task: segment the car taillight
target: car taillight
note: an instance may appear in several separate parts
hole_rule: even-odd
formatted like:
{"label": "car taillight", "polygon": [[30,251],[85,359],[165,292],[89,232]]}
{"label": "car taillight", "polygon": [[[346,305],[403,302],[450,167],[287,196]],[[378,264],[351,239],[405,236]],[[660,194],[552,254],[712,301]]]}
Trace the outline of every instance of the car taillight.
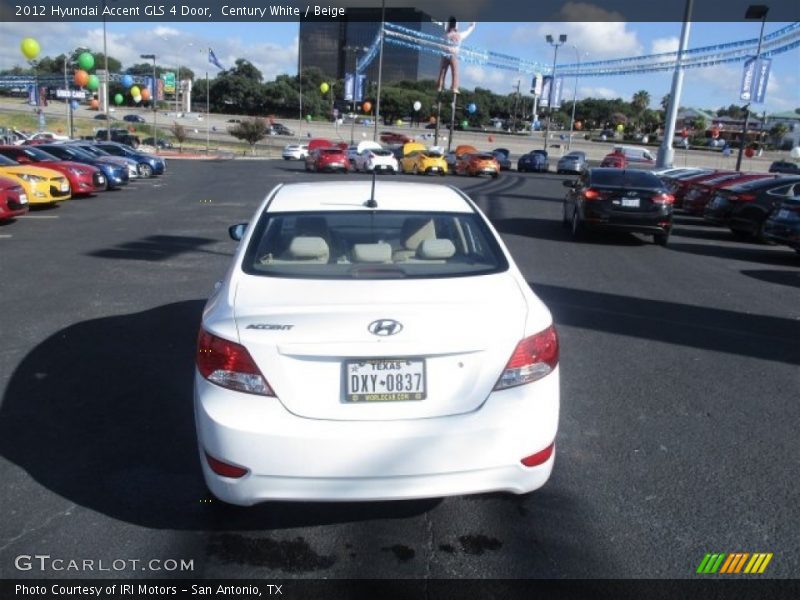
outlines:
{"label": "car taillight", "polygon": [[596,190],[591,188],[587,188],[587,189],[583,191],[583,196],[585,200],[595,200],[601,198],[602,194]]}
{"label": "car taillight", "polygon": [[218,475],[231,478],[240,478],[249,473],[247,469],[221,461],[211,456],[207,453],[204,453],[208,464],[212,471]]}
{"label": "car taillight", "polygon": [[538,380],[552,372],[558,364],[559,356],[559,348],[558,339],[555,327],[551,326],[545,330],[522,340],[518,343],[501,376],[493,390],[500,390],[525,384]]}
{"label": "car taillight", "polygon": [[651,198],[652,202],[656,204],[669,205],[674,204],[674,196],[670,194],[664,193],[656,195]]}
{"label": "car taillight", "polygon": [[756,199],[756,195],[751,193],[746,193],[742,194],[738,194],[734,195],[732,199],[735,201],[744,202],[751,202]]}
{"label": "car taillight", "polygon": [[242,392],[267,396],[275,395],[268,383],[259,370],[246,348],[239,344],[214,336],[201,328],[198,338],[196,361],[197,367],[201,375],[206,379],[222,387]]}

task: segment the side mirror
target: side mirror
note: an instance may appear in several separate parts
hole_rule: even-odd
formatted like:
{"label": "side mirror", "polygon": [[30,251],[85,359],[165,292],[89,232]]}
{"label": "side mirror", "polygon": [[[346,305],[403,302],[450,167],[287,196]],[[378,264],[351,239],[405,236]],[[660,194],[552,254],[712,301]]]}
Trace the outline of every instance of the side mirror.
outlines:
{"label": "side mirror", "polygon": [[569,188],[574,188],[576,184],[576,182],[572,180],[563,180],[562,183],[563,186]]}
{"label": "side mirror", "polygon": [[246,231],[248,223],[241,223],[229,227],[228,231],[231,238],[236,241],[240,241],[243,237]]}

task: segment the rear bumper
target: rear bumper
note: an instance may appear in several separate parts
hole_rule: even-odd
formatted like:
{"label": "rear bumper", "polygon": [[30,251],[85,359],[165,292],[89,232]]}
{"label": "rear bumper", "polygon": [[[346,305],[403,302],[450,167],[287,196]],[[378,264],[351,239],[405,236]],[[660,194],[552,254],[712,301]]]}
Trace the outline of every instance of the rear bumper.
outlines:
{"label": "rear bumper", "polygon": [[672,226],[672,212],[644,213],[629,213],[589,211],[584,211],[582,222],[589,229],[646,233],[665,233],[670,231]]}
{"label": "rear bumper", "polygon": [[800,251],[800,224],[786,224],[768,220],[764,228],[764,239],[781,244],[790,246],[796,250]]}
{"label": "rear bumper", "polygon": [[[269,500],[314,500],[321,501],[414,499],[498,491],[523,494],[543,486],[551,474],[554,457],[535,467],[525,467],[520,460],[553,444],[557,430],[559,406],[558,370],[538,382],[493,393],[481,408],[471,413],[446,417],[387,421],[336,421],[301,418],[287,411],[279,400],[229,391],[210,383],[195,374],[195,416],[202,469],[209,489],[221,500],[237,505],[250,505]],[[249,469],[249,473],[237,479],[216,475],[207,464],[205,453],[219,460]]]}

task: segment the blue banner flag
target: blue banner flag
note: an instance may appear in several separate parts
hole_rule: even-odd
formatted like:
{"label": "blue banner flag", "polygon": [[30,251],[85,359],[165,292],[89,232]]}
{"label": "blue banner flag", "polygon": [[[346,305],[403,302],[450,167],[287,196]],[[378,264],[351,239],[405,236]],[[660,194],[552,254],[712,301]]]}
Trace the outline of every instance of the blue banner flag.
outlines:
{"label": "blue banner flag", "polygon": [[755,71],[754,83],[751,102],[760,104],[764,102],[766,90],[768,82],[771,65],[771,58],[761,58],[758,59]]}
{"label": "blue banner flag", "polygon": [[363,100],[366,81],[366,74],[359,74],[357,77],[355,95],[355,101],[360,102]]}
{"label": "blue banner flag", "polygon": [[208,50],[208,62],[214,65],[220,69],[225,71],[225,67],[219,62],[212,49],[210,47]]}
{"label": "blue banner flag", "polygon": [[354,91],[354,73],[345,73],[344,92],[344,101],[353,101]]}

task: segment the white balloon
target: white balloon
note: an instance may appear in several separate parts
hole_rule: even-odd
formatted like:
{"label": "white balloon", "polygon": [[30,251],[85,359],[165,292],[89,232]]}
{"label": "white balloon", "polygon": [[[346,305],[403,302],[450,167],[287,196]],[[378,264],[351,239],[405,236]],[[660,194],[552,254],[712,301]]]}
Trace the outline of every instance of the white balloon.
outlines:
{"label": "white balloon", "polygon": [[136,95],[138,96],[134,96],[133,99],[135,103],[139,103],[143,100],[142,99],[141,95]]}
{"label": "white balloon", "polygon": [[420,101],[415,101],[413,105],[413,107],[415,111],[419,111],[421,109],[422,105]]}
{"label": "white balloon", "polygon": [[796,146],[791,149],[790,154],[791,158],[796,159],[800,159],[800,146]]}

